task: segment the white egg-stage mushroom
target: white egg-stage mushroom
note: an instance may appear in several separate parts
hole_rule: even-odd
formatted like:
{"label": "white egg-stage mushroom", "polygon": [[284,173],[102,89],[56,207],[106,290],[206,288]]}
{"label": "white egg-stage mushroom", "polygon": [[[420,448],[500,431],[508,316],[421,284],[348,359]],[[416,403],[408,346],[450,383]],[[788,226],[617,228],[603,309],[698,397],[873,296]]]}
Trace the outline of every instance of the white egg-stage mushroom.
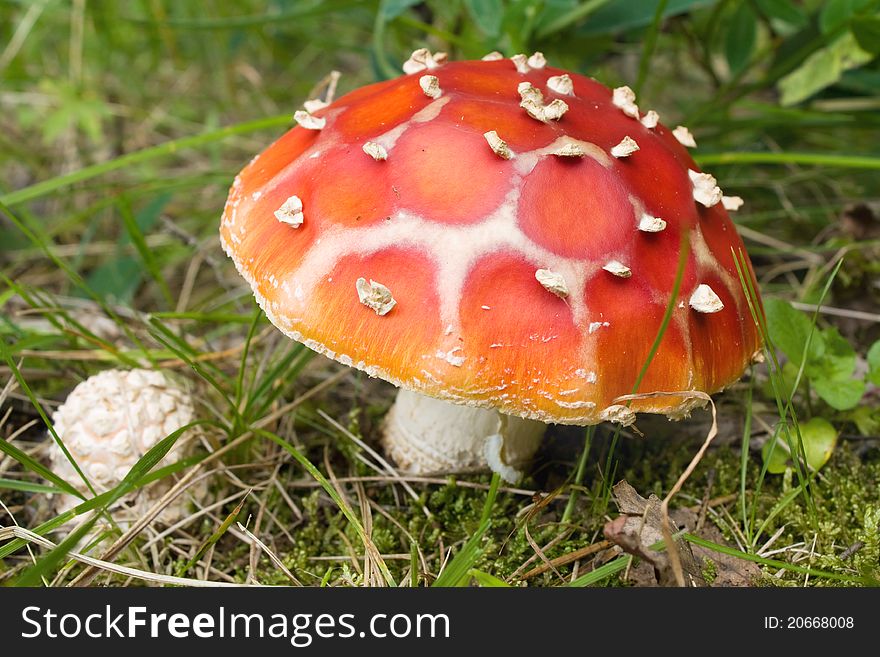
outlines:
{"label": "white egg-stage mushroom", "polygon": [[[98,494],[117,486],[142,456],[165,437],[193,421],[196,414],[189,394],[174,384],[160,372],[141,369],[104,371],[78,384],[53,415],[54,430]],[[122,524],[135,518],[164,493],[166,488],[158,482],[121,498],[112,516]],[[85,483],[60,447],[52,440],[49,455],[52,471],[87,495],[91,495]],[[184,434],[156,467],[173,464],[183,457],[190,442]],[[177,521],[188,513],[186,497],[181,499],[164,510],[160,518],[166,522]],[[61,513],[82,501],[72,495],[62,494],[54,497],[53,502],[56,512]]]}

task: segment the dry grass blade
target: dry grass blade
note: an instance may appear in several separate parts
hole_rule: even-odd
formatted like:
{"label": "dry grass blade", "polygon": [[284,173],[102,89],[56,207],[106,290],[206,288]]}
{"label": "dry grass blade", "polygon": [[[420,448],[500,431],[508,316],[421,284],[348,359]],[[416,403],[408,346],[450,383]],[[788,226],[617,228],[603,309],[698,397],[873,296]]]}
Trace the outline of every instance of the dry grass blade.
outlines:
{"label": "dry grass blade", "polygon": [[[68,556],[93,568],[150,582],[167,585],[202,587],[245,587],[245,585],[163,575],[123,566],[84,555],[77,552],[71,551]],[[0,542],[16,538],[35,543],[50,549],[57,547],[55,543],[39,535],[21,527],[2,527],[0,531]]]}
{"label": "dry grass blade", "polygon": [[[321,409],[319,409],[318,414],[335,428],[369,454],[388,472],[390,476],[406,490],[413,500],[418,502],[419,496],[415,491],[392,465],[377,452],[337,422]],[[421,508],[426,517],[431,518],[433,514],[422,504]]]}
{"label": "dry grass blade", "polygon": [[[607,540],[603,540],[596,543],[589,545],[556,558],[550,560],[549,564],[554,568],[566,565],[572,562],[578,561],[586,557],[611,547],[613,543]],[[542,574],[551,568],[545,563],[523,574],[520,579],[527,579]]]}
{"label": "dry grass blade", "polygon": [[297,586],[302,586],[302,584],[284,564],[276,554],[241,523],[237,523],[238,530],[244,534],[252,543],[262,550],[279,569]]}

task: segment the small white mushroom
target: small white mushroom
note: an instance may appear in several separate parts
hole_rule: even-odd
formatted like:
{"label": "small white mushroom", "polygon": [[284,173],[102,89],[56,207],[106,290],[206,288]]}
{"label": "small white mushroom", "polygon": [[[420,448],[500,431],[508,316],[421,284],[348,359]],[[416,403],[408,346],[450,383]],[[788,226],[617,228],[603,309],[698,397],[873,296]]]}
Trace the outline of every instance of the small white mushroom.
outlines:
{"label": "small white mushroom", "polygon": [[647,213],[643,213],[639,222],[638,231],[654,233],[663,231],[667,226],[667,222],[660,218],[651,215]]}
{"label": "small white mushroom", "polygon": [[535,273],[536,280],[548,291],[561,298],[565,298],[569,296],[569,292],[564,278],[561,274],[545,269],[538,269]]}
{"label": "small white mushroom", "polygon": [[635,140],[628,136],[625,136],[621,141],[611,149],[611,155],[616,158],[625,158],[639,150],[639,147]]}
{"label": "small white mushroom", "polygon": [[498,51],[493,51],[480,58],[484,61],[496,61],[500,60],[504,58],[503,54]]}
{"label": "small white mushroom", "polygon": [[433,75],[422,75],[419,80],[419,84],[425,95],[433,99],[436,99],[440,97],[442,93],[439,83],[439,79]]}
{"label": "small white mushroom", "polygon": [[724,208],[729,211],[737,211],[744,204],[744,200],[738,196],[722,196],[721,201]]}
{"label": "small white mushroom", "polygon": [[375,311],[377,315],[384,316],[394,308],[396,303],[389,289],[385,286],[373,280],[368,281],[362,277],[357,279],[356,284],[356,288],[360,302]]}
{"label": "small white mushroom", "polygon": [[324,128],[326,124],[326,119],[312,115],[309,111],[303,110],[297,110],[294,114],[294,119],[298,125],[306,129],[313,130],[320,130]]}
{"label": "small white mushroom", "polygon": [[505,141],[499,137],[496,131],[492,130],[484,133],[484,137],[493,151],[495,153],[504,159],[510,159],[515,156],[513,152]]}
{"label": "small white mushroom", "polygon": [[386,160],[388,156],[387,150],[382,145],[372,141],[368,141],[364,143],[362,148],[365,153],[378,161]]}
{"label": "small white mushroom", "polygon": [[715,313],[720,311],[724,308],[724,304],[718,296],[708,284],[699,284],[689,299],[689,305],[695,310],[702,313]]}
{"label": "small white mushroom", "polygon": [[691,132],[685,126],[679,125],[672,132],[673,135],[679,143],[689,148],[696,148],[697,146],[695,139]]}
{"label": "small white mushroom", "polygon": [[612,103],[623,111],[628,116],[638,119],[639,115],[638,107],[635,102],[636,96],[630,87],[626,86],[618,87],[613,90]]}
{"label": "small white mushroom", "polygon": [[649,129],[653,129],[658,125],[659,121],[659,114],[653,110],[649,110],[640,120],[643,126]]}
{"label": "small white mushroom", "polygon": [[542,52],[539,51],[534,53],[527,59],[527,63],[531,68],[536,69],[541,69],[545,67],[547,62],[545,57]]}
{"label": "small white mushroom", "polygon": [[612,260],[603,266],[603,270],[607,271],[618,277],[625,278],[631,277],[632,273],[630,268],[616,260]]}
{"label": "small white mushroom", "polygon": [[[68,451],[99,494],[117,486],[142,456],[162,439],[192,422],[196,415],[192,397],[182,388],[158,371],[135,369],[131,370],[105,370],[78,384],[54,414],[53,427]],[[155,484],[130,492],[114,505],[113,518],[125,527],[144,513],[170,489],[172,479],[163,479]],[[48,453],[52,471],[90,497],[89,491],[67,456],[54,441],[48,440]],[[159,467],[170,465],[187,456],[194,444],[192,434],[184,434],[159,463]],[[190,514],[187,496],[181,496],[164,509],[160,517],[162,522],[173,523]],[[58,514],[82,502],[71,494],[52,495],[51,502]],[[199,498],[204,497],[205,487],[195,487],[188,490]]]}
{"label": "small white mushroom", "polygon": [[430,70],[438,67],[445,61],[447,57],[446,53],[439,52],[433,55],[427,48],[421,48],[414,51],[406,62],[402,66],[404,73],[410,74],[426,70]]}
{"label": "small white mushroom", "polygon": [[563,95],[573,95],[574,91],[572,80],[568,74],[563,74],[558,76],[553,76],[548,79],[546,84],[548,88],[556,93]]}
{"label": "small white mushroom", "polygon": [[689,169],[688,173],[693,186],[693,195],[695,200],[706,207],[712,207],[721,201],[722,197],[722,191],[717,185],[717,181],[711,174],[705,173],[700,173]]}
{"label": "small white mushroom", "polygon": [[530,69],[528,63],[526,55],[522,54],[515,54],[510,59],[514,64],[516,68],[517,72],[523,74],[528,73]]}
{"label": "small white mushroom", "polygon": [[273,214],[279,222],[286,224],[296,229],[304,223],[303,205],[301,199],[295,195],[289,197]]}

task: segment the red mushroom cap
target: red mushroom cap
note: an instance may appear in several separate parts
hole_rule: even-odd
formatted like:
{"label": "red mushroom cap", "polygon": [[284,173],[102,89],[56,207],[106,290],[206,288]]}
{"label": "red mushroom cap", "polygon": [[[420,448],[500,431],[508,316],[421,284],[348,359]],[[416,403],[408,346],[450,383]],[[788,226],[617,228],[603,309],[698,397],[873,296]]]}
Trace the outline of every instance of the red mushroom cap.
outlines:
{"label": "red mushroom cap", "polygon": [[[439,65],[429,55],[408,62],[412,74],[359,89],[313,113],[296,113],[299,124],[252,161],[235,179],[222,218],[221,241],[272,322],[287,335],[330,357],[401,386],[447,400],[496,408],[506,413],[550,422],[588,424],[611,417],[616,397],[630,393],[658,332],[675,278],[683,231],[691,244],[676,310],[638,391],[716,391],[738,379],[761,344],[737,275],[732,254],[744,248],[726,211],[713,177],[701,173],[681,143],[693,142],[686,129],[671,131],[658,122],[656,113],[640,114],[627,87],[613,91],[589,78],[548,67],[534,57],[464,62]],[[633,410],[674,414],[687,409],[682,397],[657,397],[633,402]]]}

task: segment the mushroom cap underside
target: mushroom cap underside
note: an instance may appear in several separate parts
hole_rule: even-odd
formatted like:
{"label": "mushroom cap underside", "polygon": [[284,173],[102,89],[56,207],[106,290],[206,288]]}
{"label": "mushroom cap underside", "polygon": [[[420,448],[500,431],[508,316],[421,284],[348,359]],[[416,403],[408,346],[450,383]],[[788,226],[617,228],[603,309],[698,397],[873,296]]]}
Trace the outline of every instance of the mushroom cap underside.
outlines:
{"label": "mushroom cap underside", "polygon": [[[671,130],[620,104],[618,94],[590,78],[544,66],[521,73],[511,60],[452,63],[360,88],[309,116],[249,163],[234,181],[222,217],[221,242],[272,322],[287,335],[336,360],[420,393],[548,422],[588,424],[615,417],[619,396],[631,393],[662,324],[683,249],[685,262],[674,312],[637,392],[692,390],[713,393],[739,378],[761,343],[737,274],[734,253],[746,253],[710,176],[703,175]],[[632,401],[632,410],[679,415],[694,403],[685,396],[657,396]],[[567,105],[560,117],[539,108],[559,107]],[[554,83],[567,76],[569,86]]]}

